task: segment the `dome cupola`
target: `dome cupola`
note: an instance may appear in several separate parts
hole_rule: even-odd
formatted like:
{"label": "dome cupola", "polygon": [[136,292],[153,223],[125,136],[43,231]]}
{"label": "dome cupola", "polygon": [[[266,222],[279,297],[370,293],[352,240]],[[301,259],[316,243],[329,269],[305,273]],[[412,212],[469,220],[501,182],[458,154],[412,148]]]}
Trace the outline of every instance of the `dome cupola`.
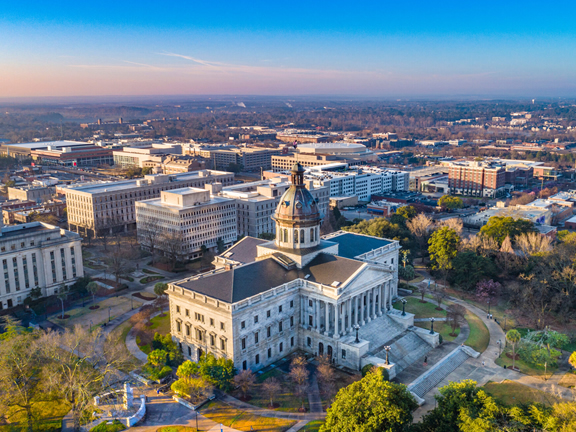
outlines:
{"label": "dome cupola", "polygon": [[280,200],[273,219],[276,223],[276,243],[279,247],[295,249],[302,249],[316,246],[319,242],[320,226],[322,219],[317,200],[311,194],[304,184],[304,168],[297,162],[291,170],[291,186],[283,195]]}

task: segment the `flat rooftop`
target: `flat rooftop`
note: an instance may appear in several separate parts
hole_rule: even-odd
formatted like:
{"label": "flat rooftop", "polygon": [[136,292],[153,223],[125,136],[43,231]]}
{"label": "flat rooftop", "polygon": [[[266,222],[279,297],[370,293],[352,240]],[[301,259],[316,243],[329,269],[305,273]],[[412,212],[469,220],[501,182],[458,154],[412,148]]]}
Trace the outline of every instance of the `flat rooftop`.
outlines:
{"label": "flat rooftop", "polygon": [[338,252],[338,256],[352,259],[358,256],[384,246],[391,244],[391,240],[384,239],[353,233],[342,233],[337,235],[324,237],[330,242],[338,243],[339,247]]}
{"label": "flat rooftop", "polygon": [[7,147],[27,149],[31,150],[44,149],[48,148],[49,146],[59,148],[67,147],[80,146],[93,145],[87,142],[69,141],[43,141],[41,142],[19,143],[8,143],[2,144],[3,147]]}

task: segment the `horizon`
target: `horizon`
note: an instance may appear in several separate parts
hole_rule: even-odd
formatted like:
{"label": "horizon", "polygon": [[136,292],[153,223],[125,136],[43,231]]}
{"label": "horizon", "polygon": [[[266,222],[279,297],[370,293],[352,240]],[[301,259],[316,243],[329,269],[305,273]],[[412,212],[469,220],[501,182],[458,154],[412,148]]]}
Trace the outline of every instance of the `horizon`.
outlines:
{"label": "horizon", "polygon": [[177,2],[163,8],[151,2],[113,2],[106,0],[97,6],[65,2],[55,6],[38,1],[5,5],[0,23],[7,38],[0,50],[0,99],[45,97],[196,96],[357,97],[401,99],[498,99],[576,97],[576,33],[570,19],[576,9],[573,3],[561,2],[553,8],[544,8],[534,1],[501,4],[493,1],[483,4],[482,8],[450,1],[440,6],[418,1],[409,4],[388,4],[372,2],[355,7],[341,2],[293,3],[289,10],[262,2],[239,5],[233,2],[222,2],[217,5]]}

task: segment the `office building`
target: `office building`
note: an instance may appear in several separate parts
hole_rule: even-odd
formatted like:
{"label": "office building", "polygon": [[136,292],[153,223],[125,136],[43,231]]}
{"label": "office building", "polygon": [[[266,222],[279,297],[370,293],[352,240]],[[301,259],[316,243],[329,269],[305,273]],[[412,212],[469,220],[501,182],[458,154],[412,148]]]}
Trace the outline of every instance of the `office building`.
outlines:
{"label": "office building", "polygon": [[10,308],[22,304],[34,288],[39,291],[40,296],[48,296],[57,294],[62,287],[74,283],[76,279],[83,276],[83,266],[81,244],[81,239],[78,234],[47,224],[39,222],[34,222],[7,227],[3,227],[0,221],[0,262],[2,266],[4,276],[0,282],[0,309]]}
{"label": "office building", "polygon": [[187,173],[168,175],[147,175],[140,179],[111,182],[93,183],[62,189],[66,196],[69,226],[70,230],[93,236],[98,234],[103,230],[110,232],[123,230],[128,231],[136,228],[135,209],[135,202],[147,199],[158,198],[162,191],[188,187],[203,188],[205,184],[218,182],[226,186],[234,183],[234,174],[220,171],[201,170]]}
{"label": "office building", "polygon": [[119,167],[124,168],[145,168],[145,162],[154,162],[160,164],[163,162],[165,156],[174,154],[178,155],[182,155],[182,146],[179,144],[153,144],[143,147],[125,147],[120,150],[115,150],[113,153],[114,164]]}
{"label": "office building", "polygon": [[454,195],[465,195],[492,198],[499,197],[505,194],[506,172],[505,165],[494,162],[464,161],[452,162],[448,164],[449,172],[449,183],[450,193]]}
{"label": "office building", "polygon": [[152,240],[155,244],[155,249],[163,252],[166,256],[180,260],[194,259],[199,257],[203,246],[210,250],[225,249],[231,245],[237,240],[236,219],[236,204],[235,200],[210,194],[211,191],[218,192],[222,186],[219,182],[207,186],[210,190],[190,187],[161,192],[160,198],[138,201],[135,205],[139,245],[148,249]]}
{"label": "office building", "polygon": [[32,201],[39,202],[39,203],[50,199],[55,192],[55,187],[47,186],[48,187],[40,186],[26,186],[24,187],[8,187],[8,198],[11,200]]}
{"label": "office building", "polygon": [[113,150],[109,148],[92,145],[84,146],[58,147],[49,146],[45,149],[37,149],[31,150],[31,155],[32,159],[43,165],[50,165],[66,167],[94,167],[102,165],[113,165],[114,161],[113,156]]}

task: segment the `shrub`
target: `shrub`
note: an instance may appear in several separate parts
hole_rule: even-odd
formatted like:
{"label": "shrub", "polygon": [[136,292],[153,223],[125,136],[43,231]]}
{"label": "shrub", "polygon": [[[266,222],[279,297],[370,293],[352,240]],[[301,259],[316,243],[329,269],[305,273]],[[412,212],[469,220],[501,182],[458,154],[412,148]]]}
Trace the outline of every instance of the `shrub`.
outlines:
{"label": "shrub", "polygon": [[415,278],[415,272],[414,267],[410,265],[406,265],[406,267],[400,266],[398,269],[399,275],[402,279],[410,281],[411,280]]}
{"label": "shrub", "polygon": [[365,377],[371,370],[374,366],[373,364],[367,364],[361,369],[362,377]]}
{"label": "shrub", "polygon": [[443,338],[441,334],[439,336],[439,344],[442,344],[443,342]]}
{"label": "shrub", "polygon": [[96,426],[89,431],[91,432],[118,432],[123,430],[127,428],[118,420],[116,419],[110,424],[108,424],[108,421],[104,421],[100,423]]}
{"label": "shrub", "polygon": [[574,351],[571,355],[569,359],[569,363],[573,366],[572,367],[576,368],[576,351]]}
{"label": "shrub", "polygon": [[143,368],[144,375],[145,375],[150,379],[154,381],[159,381],[167,376],[172,373],[172,369],[168,366],[158,367],[154,367],[150,365],[145,365]]}

